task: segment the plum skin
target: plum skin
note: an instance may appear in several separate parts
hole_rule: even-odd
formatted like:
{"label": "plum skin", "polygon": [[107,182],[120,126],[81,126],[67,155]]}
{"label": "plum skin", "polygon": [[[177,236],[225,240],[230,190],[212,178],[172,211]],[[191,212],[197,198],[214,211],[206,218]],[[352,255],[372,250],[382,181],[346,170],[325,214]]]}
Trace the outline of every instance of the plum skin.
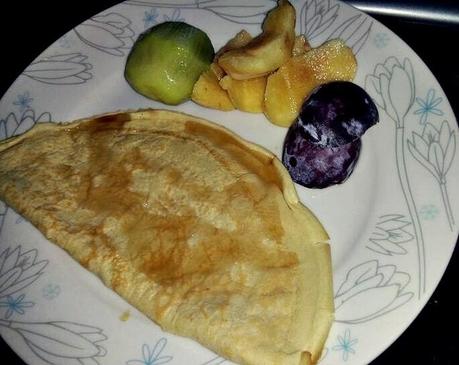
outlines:
{"label": "plum skin", "polygon": [[345,81],[336,81],[323,84],[314,89],[304,102],[299,115],[299,123],[307,133],[303,136],[312,143],[318,144],[324,147],[336,147],[347,144],[361,137],[368,129],[379,121],[379,116],[377,108],[370,96],[359,86],[351,82]]}
{"label": "plum skin", "polygon": [[317,144],[312,143],[303,137],[304,132],[297,121],[289,130],[285,139],[282,160],[294,182],[308,188],[325,188],[332,185],[343,183],[352,173],[356,165],[359,158],[362,144],[360,138],[346,144],[336,147],[323,147]]}
{"label": "plum skin", "polygon": [[352,173],[359,159],[362,143],[360,138],[370,127],[379,122],[379,116],[377,108],[373,101],[363,88],[349,81],[334,81],[317,86],[304,101],[298,119],[290,126],[284,141],[282,161],[295,182],[309,188],[323,188],[333,185],[343,183]]}

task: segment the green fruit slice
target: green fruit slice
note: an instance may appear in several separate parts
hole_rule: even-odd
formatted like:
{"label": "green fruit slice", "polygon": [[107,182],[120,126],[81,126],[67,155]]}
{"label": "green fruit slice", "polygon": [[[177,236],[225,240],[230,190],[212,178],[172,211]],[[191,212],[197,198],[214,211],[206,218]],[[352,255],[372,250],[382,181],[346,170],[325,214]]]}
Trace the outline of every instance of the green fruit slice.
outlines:
{"label": "green fruit slice", "polygon": [[210,40],[205,32],[184,22],[166,22],[155,26],[140,35],[128,57],[125,69],[125,77],[131,87],[139,93],[147,97],[167,104],[176,105],[190,98],[193,86],[201,74],[208,68],[214,57],[214,49]]}

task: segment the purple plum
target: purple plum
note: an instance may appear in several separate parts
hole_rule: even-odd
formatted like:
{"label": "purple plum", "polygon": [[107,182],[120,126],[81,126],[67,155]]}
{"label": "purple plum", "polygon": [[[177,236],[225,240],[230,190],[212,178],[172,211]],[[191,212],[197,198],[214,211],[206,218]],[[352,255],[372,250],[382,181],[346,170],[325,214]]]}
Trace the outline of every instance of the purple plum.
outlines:
{"label": "purple plum", "polygon": [[369,128],[379,121],[378,109],[366,91],[359,86],[351,82],[343,81],[337,81],[324,84],[319,86],[307,97],[302,106],[299,116],[299,124],[305,130],[304,137],[310,142],[318,145],[322,147],[336,147],[346,145],[360,138],[365,132]]}
{"label": "purple plum", "polygon": [[294,181],[299,184],[309,188],[323,188],[344,182],[351,174],[358,160],[361,148],[361,141],[359,137],[349,143],[336,147],[323,147],[317,144],[311,142],[304,138],[305,131],[297,120],[290,128],[285,139],[283,152],[282,161]]}

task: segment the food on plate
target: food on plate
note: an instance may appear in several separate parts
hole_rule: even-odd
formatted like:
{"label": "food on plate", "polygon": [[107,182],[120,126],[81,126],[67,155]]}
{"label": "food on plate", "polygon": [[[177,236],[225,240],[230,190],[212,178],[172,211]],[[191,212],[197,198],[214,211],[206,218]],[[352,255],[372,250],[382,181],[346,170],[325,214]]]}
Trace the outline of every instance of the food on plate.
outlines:
{"label": "food on plate", "polygon": [[159,110],[107,114],[64,124],[40,123],[24,134],[0,142],[0,198],[33,223],[48,239],[64,249],[83,266],[101,278],[104,283],[168,331],[193,338],[224,357],[241,364],[305,365],[317,362],[333,319],[333,294],[330,256],[327,233],[314,215],[299,202],[292,180],[280,161],[270,152],[213,123],[186,114]]}
{"label": "food on plate", "polygon": [[[227,90],[223,88],[220,82],[226,75],[225,71],[221,68],[215,60],[210,66],[210,69],[202,73],[194,85],[191,97],[191,100],[203,106],[215,109],[227,111],[235,109],[235,105],[233,103]],[[215,56],[216,60],[219,56],[219,55],[229,50],[241,47],[247,44],[253,37],[245,30],[241,30],[220,49]],[[232,93],[232,97],[238,103],[241,87],[235,89],[233,82]],[[228,89],[230,81],[228,80],[223,82],[224,86],[225,82]],[[244,101],[240,104],[251,104],[251,102],[246,103]],[[247,90],[246,86],[243,90]]]}
{"label": "food on plate", "polygon": [[262,33],[248,42],[246,45],[232,49],[221,53],[217,59],[218,64],[223,68],[225,72],[233,78],[241,80],[245,79],[258,77],[266,75],[280,67],[291,55],[295,37],[295,26],[296,16],[295,9],[288,1],[280,0],[275,8],[268,13],[262,25]]}
{"label": "food on plate", "polygon": [[294,44],[292,50],[292,56],[298,56],[312,49],[312,48],[304,35],[298,35],[295,37]]}
{"label": "food on plate", "polygon": [[312,188],[322,188],[344,182],[351,174],[358,160],[361,148],[361,137],[368,129],[379,121],[378,111],[370,96],[358,85],[345,81],[336,81],[318,86],[304,101],[299,117],[289,129],[284,142],[283,155],[282,160],[294,181],[304,186]]}
{"label": "food on plate", "polygon": [[233,79],[231,76],[227,75],[220,80],[220,86],[225,90],[226,90],[231,101],[235,108],[242,111],[256,113],[262,113],[263,111],[264,96],[267,78],[266,76],[262,76],[255,78],[241,80]]}
{"label": "food on plate", "polygon": [[244,29],[242,29],[221,48],[218,51],[215,56],[216,60],[217,59],[224,53],[230,50],[240,48],[247,45],[253,38],[251,34]]}
{"label": "food on plate", "polygon": [[255,37],[243,29],[232,38],[214,55],[214,49],[208,37],[203,31],[183,22],[168,22],[157,25],[141,35],[135,44],[127,60],[125,71],[126,78],[134,89],[145,96],[170,104],[178,104],[190,98],[199,105],[215,109],[227,111],[235,109],[255,113],[264,113],[270,122],[283,127],[289,127],[297,117],[304,99],[316,86],[330,81],[341,80],[351,81],[355,76],[357,65],[353,51],[338,39],[331,40],[316,48],[311,48],[305,36],[295,34],[296,13],[294,7],[286,0],[279,0],[276,6],[267,14],[262,26],[262,33]]}
{"label": "food on plate", "polygon": [[276,71],[268,76],[267,84],[265,93],[264,112],[268,119],[273,123],[280,126],[287,127],[291,125],[297,118],[304,100],[309,93],[318,85],[332,81],[342,80],[347,81],[351,81],[354,79],[357,67],[357,63],[351,48],[345,45],[343,41],[338,39],[334,39],[326,42],[320,46],[297,56],[293,56]]}
{"label": "food on plate", "polygon": [[323,188],[344,182],[351,174],[358,160],[361,148],[361,139],[336,147],[324,147],[310,142],[304,136],[304,130],[300,123],[296,121],[288,130],[284,144],[282,159],[292,178],[296,183],[309,188]]}
{"label": "food on plate", "polygon": [[227,111],[234,110],[235,108],[226,90],[224,90],[220,84],[220,80],[224,77],[224,72],[216,63],[212,63],[207,71],[203,72],[193,87],[191,98],[197,104],[210,108]]}
{"label": "food on plate", "polygon": [[351,82],[341,81],[337,81],[321,85],[314,90],[303,103],[299,117],[302,128],[308,132],[303,135],[306,139],[323,147],[337,147],[354,141],[362,136],[368,129],[379,121],[379,116],[377,108],[372,99],[361,87]]}
{"label": "food on plate", "polygon": [[[240,80],[235,79],[229,75],[214,61],[212,65],[218,72],[207,71],[202,74],[196,83],[192,98],[192,100],[203,106],[223,110],[231,110],[228,99],[234,108],[244,111],[253,112],[264,112],[268,119],[275,124],[285,127],[290,126],[297,117],[303,101],[310,91],[318,85],[332,80],[352,80],[355,76],[357,64],[351,49],[338,39],[329,41],[316,48],[311,48],[305,37],[301,35],[295,37],[294,44],[291,57],[279,69],[268,75]],[[245,31],[241,31],[224,46],[224,50],[234,50],[250,41],[250,35]],[[220,102],[223,98],[225,103]]]}
{"label": "food on plate", "polygon": [[183,22],[165,22],[151,28],[139,36],[128,57],[125,68],[125,77],[131,87],[139,93],[149,98],[168,104],[176,105],[190,98],[194,84],[202,73],[209,68],[214,56],[214,49],[210,40],[205,32],[193,26]]}

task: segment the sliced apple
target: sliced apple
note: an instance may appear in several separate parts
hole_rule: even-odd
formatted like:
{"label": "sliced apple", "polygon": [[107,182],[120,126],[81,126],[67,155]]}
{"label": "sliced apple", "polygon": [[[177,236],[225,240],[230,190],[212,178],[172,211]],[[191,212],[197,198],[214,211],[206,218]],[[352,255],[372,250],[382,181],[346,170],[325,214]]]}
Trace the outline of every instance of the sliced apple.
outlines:
{"label": "sliced apple", "polygon": [[296,17],[295,10],[291,4],[285,0],[280,0],[277,7],[269,12],[262,26],[263,32],[245,45],[238,48],[229,50],[221,54],[217,59],[218,63],[224,70],[229,75],[234,79],[243,80],[263,76],[269,74],[277,69],[291,57],[295,34],[295,25]]}
{"label": "sliced apple", "polygon": [[271,122],[277,125],[287,127],[297,118],[302,104],[305,98],[314,88],[320,84],[328,82],[341,80],[350,81],[354,79],[357,67],[356,59],[352,51],[342,40],[337,39],[328,41],[319,47],[314,48],[307,52],[291,58],[275,72],[268,77],[264,99],[264,113]]}
{"label": "sliced apple", "polygon": [[297,35],[294,40],[294,42],[292,52],[292,56],[297,56],[305,53],[310,50],[311,50],[311,47],[309,43],[304,35]]}
{"label": "sliced apple", "polygon": [[196,103],[209,108],[227,111],[233,110],[234,107],[228,94],[220,85],[219,82],[224,76],[224,72],[217,64],[213,63],[209,69],[203,73],[201,75],[198,80],[194,85],[191,98]]}
{"label": "sliced apple", "polygon": [[226,74],[220,81],[220,86],[227,91],[230,99],[235,108],[245,112],[258,113],[262,113],[263,111],[264,97],[267,79],[266,76],[243,80],[237,80]]}
{"label": "sliced apple", "polygon": [[264,100],[264,112],[267,118],[274,124],[284,127],[288,127],[294,121],[297,116],[304,98],[317,84],[313,74],[309,68],[305,66],[305,61],[300,55],[292,58],[275,72],[268,77]]}
{"label": "sliced apple", "polygon": [[216,54],[215,59],[218,59],[222,54],[231,50],[239,48],[247,45],[253,38],[250,33],[249,33],[244,29],[240,31],[223,46]]}

